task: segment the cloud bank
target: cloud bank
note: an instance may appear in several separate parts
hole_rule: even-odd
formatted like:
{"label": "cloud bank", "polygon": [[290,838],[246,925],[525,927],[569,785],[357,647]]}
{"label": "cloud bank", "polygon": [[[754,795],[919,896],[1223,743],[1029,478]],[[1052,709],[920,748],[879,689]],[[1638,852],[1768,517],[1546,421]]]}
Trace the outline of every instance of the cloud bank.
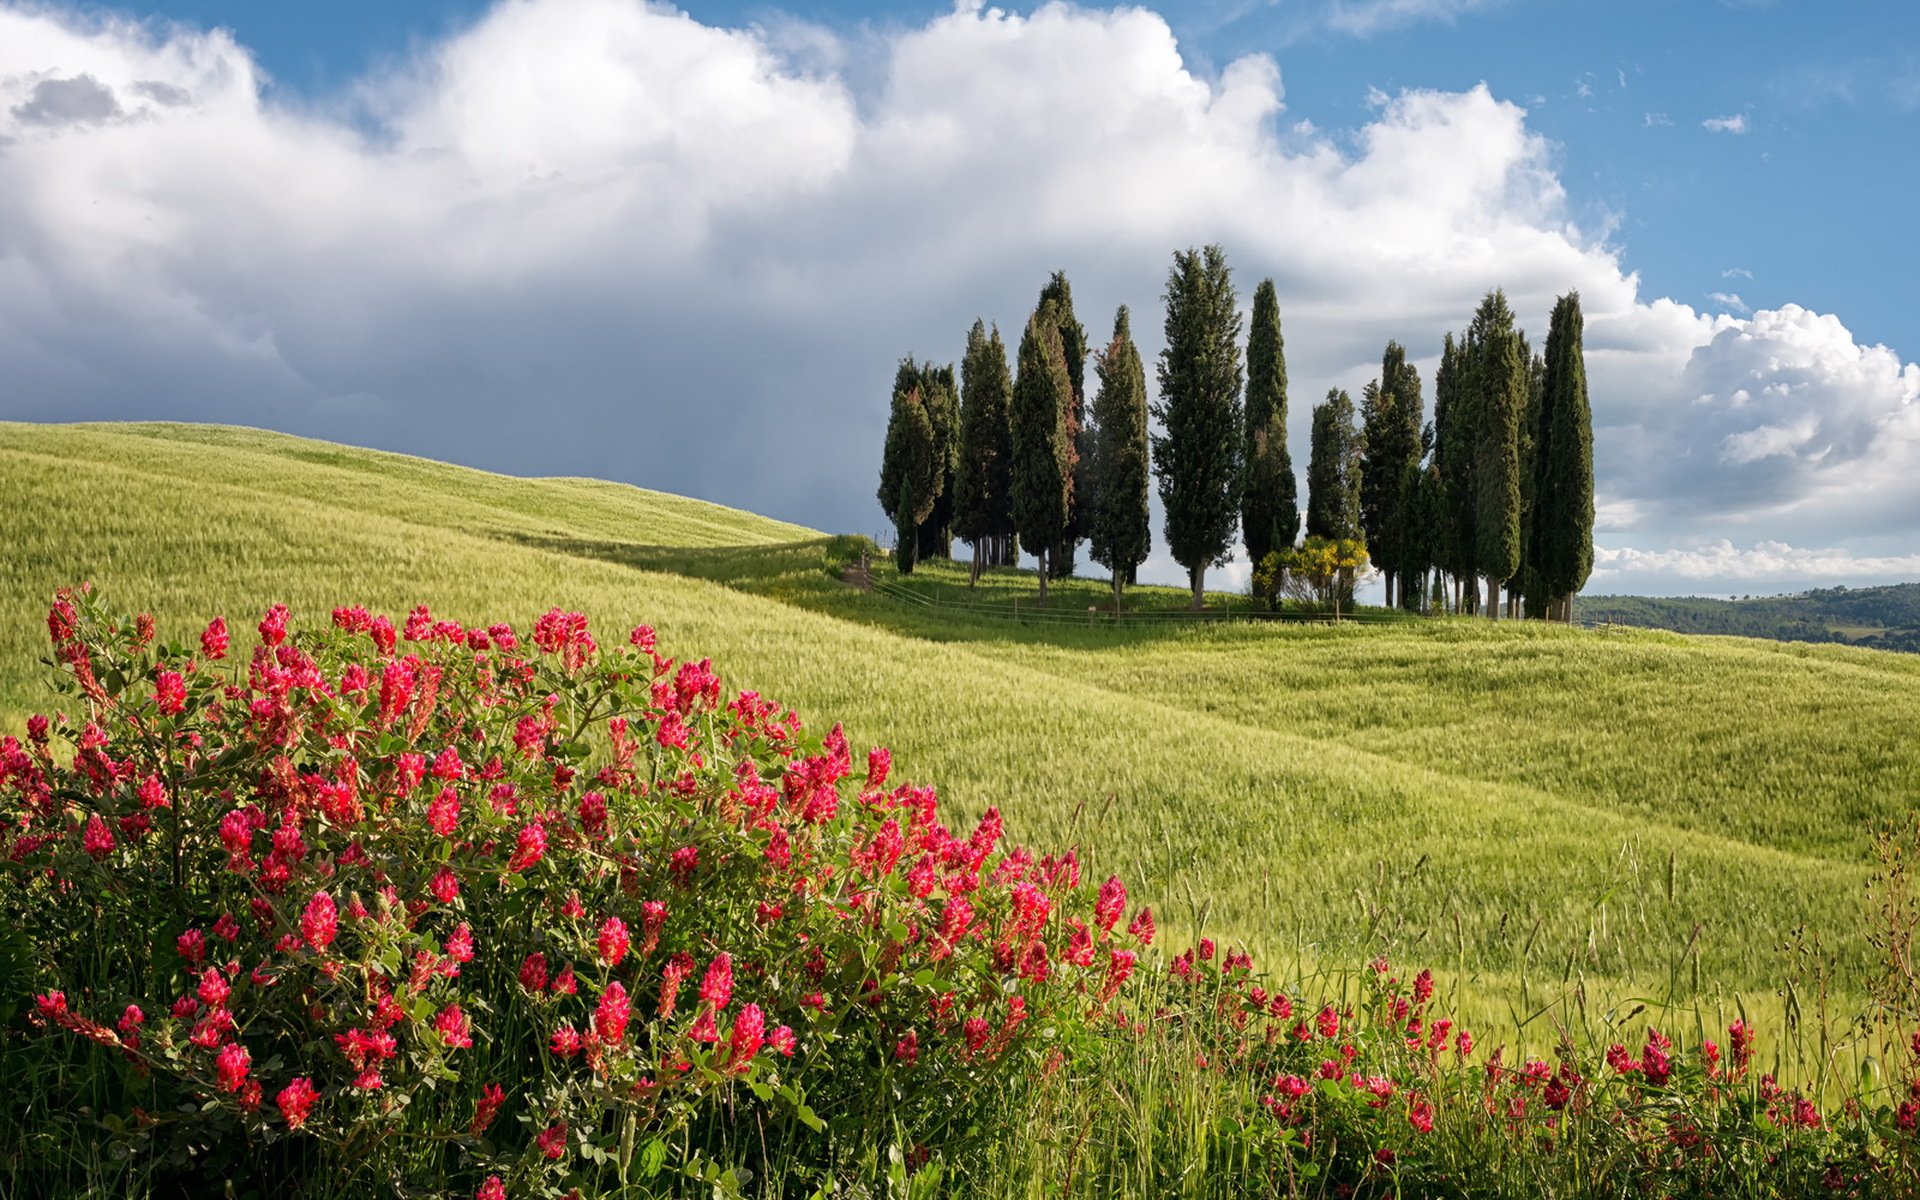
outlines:
{"label": "cloud bank", "polygon": [[[1604,546],[1656,554],[1718,538],[1824,546],[1838,578],[1916,533],[1919,368],[1885,346],[1860,346],[1837,317],[1787,305],[1737,318],[1642,294],[1619,249],[1573,223],[1551,145],[1488,87],[1392,95],[1356,130],[1328,133],[1287,120],[1280,64],[1256,54],[1199,75],[1157,13],[1048,5],[1026,16],[972,6],[858,46],[817,28],[721,29],[635,0],[507,0],[471,28],[341,98],[338,111],[272,102],[253,58],[226,34],[49,10],[0,9],[0,418],[165,418],[251,423],[525,473],[597,474],[724,501],[830,529],[872,530],[882,523],[871,496],[894,361],[905,353],[953,360],[975,315],[1017,331],[1049,270],[1065,268],[1096,344],[1124,302],[1151,357],[1170,250],[1219,240],[1246,298],[1270,274],[1282,297],[1296,461],[1304,473],[1308,408],[1330,385],[1359,390],[1390,336],[1407,344],[1429,377],[1443,331],[1464,325],[1482,291],[1500,284],[1539,346],[1554,296],[1577,287],[1585,304]],[[1356,20],[1434,6],[1350,4]]]}

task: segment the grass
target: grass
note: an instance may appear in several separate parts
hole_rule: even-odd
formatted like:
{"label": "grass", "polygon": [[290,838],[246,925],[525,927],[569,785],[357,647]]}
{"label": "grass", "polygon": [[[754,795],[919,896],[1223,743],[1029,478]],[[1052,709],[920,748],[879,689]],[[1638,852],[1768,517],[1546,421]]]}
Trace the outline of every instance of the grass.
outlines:
{"label": "grass", "polygon": [[[44,607],[54,586],[91,578],[119,605],[153,610],[165,635],[188,636],[216,611],[243,627],[275,600],[308,614],[355,602],[396,614],[421,601],[456,619],[528,621],[555,602],[587,612],[604,635],[646,619],[671,653],[714,657],[730,685],[761,688],[817,721],[843,720],[855,744],[890,744],[904,776],[933,783],[964,814],[1000,805],[1015,836],[1044,846],[1076,841],[1162,906],[1162,928],[1181,938],[1206,928],[1285,968],[1387,947],[1445,970],[1470,1015],[1511,1028],[1532,1020],[1595,1020],[1630,1002],[1781,1013],[1782,947],[1803,927],[1817,931],[1841,992],[1857,990],[1871,960],[1862,894],[1869,873],[1867,823],[1903,812],[1920,777],[1911,731],[1920,712],[1920,659],[1859,649],[1449,620],[1360,625],[1014,620],[993,609],[1030,606],[1031,577],[995,571],[976,593],[986,610],[928,606],[839,584],[832,564],[852,543],[718,506],[596,481],[519,479],[258,432],[199,426],[0,424],[0,501],[15,518],[0,582],[0,728],[13,729],[43,704]],[[965,593],[965,568],[930,562],[909,583],[934,598]],[[1056,584],[1052,613],[1110,601],[1101,580]],[[1135,603],[1171,608],[1184,591],[1136,589]]]}

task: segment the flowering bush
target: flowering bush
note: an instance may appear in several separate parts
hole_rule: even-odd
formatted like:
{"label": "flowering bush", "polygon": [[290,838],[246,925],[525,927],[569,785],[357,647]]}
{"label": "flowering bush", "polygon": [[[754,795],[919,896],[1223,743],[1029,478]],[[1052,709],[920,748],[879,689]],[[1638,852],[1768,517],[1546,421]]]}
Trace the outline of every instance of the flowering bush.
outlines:
{"label": "flowering bush", "polygon": [[1338,986],[1282,988],[1209,940],[1162,961],[1151,910],[1133,906],[1120,879],[1083,883],[1078,857],[1009,847],[996,811],[962,832],[943,825],[932,790],[894,782],[884,748],[857,758],[838,726],[816,740],[794,715],[752,692],[725,693],[710,663],[667,659],[646,626],[602,648],[579,613],[549,611],[522,637],[506,624],[471,630],[418,609],[398,625],[357,608],[336,610],[329,627],[299,632],[276,606],[243,660],[219,618],[188,645],[162,644],[150,618],[114,622],[86,588],[57,596],[48,627],[71,707],[0,740],[0,1159],[38,1191],[207,1190],[215,1180],[321,1193],[442,1192],[479,1197],[704,1193],[1027,1194],[1038,1179],[1055,1195],[1914,1195],[1920,1082],[1827,1105],[1759,1070],[1750,1026],[1682,1048],[1657,1031],[1601,1048],[1565,1038],[1553,1063],[1486,1050],[1440,1010],[1429,972],[1402,979],[1382,958]]}
{"label": "flowering bush", "polygon": [[739,1185],[749,1159],[798,1183],[860,1173],[863,1162],[961,1160],[1008,1077],[1035,1069],[1037,1031],[1109,1004],[1150,935],[1150,914],[1129,914],[1122,884],[1083,889],[1075,855],[1039,857],[1005,845],[997,812],[956,833],[941,822],[932,790],[893,782],[886,750],[856,756],[838,727],[815,740],[792,714],[750,691],[727,696],[708,662],[674,662],[644,626],[604,649],[578,613],[548,612],[523,636],[504,624],[471,630],[418,609],[398,625],[357,608],[335,611],[330,628],[296,633],[284,607],[267,612],[250,658],[234,662],[223,620],[188,646],[161,644],[149,619],[112,623],[84,588],[59,595],[48,624],[75,706],[0,743],[0,802],[7,908],[37,929],[30,1022],[96,1048],[82,1063],[113,1062],[114,1128],[147,1160],[188,1166],[205,1147],[228,1147],[218,1169],[294,1154],[332,1174],[527,1194],[677,1173]]}

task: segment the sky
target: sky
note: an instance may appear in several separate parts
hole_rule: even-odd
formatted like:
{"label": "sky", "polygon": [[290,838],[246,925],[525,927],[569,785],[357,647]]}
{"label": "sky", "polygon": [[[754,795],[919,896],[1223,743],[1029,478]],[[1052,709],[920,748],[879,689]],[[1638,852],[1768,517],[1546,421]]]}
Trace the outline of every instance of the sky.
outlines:
{"label": "sky", "polygon": [[[522,474],[600,476],[710,499],[829,530],[876,533],[885,524],[873,495],[895,362],[903,355],[954,361],[975,316],[1016,337],[1050,271],[1064,269],[1095,345],[1126,303],[1144,355],[1155,355],[1171,251],[1222,243],[1245,305],[1260,278],[1276,280],[1288,353],[1292,452],[1304,477],[1309,409],[1332,386],[1360,393],[1389,337],[1404,343],[1430,382],[1443,334],[1464,327],[1482,293],[1502,286],[1537,347],[1558,294],[1581,292],[1596,435],[1596,569],[1588,591],[1730,595],[1920,579],[1920,233],[1910,216],[1920,172],[1920,6],[1904,0],[1189,0],[1126,8],[714,0],[679,9],[624,0],[347,0],[324,6],[176,0],[118,5],[0,2],[0,420],[179,419],[255,425]],[[1158,546],[1145,578],[1182,577]]]}

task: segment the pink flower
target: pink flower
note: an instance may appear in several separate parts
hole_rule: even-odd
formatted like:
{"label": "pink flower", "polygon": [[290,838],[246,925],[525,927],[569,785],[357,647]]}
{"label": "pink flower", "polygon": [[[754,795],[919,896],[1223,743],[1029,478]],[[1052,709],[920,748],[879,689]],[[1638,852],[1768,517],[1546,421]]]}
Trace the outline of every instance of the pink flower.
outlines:
{"label": "pink flower", "polygon": [[264,644],[271,647],[284,643],[289,612],[285,604],[275,604],[264,616],[258,627],[261,638]]}
{"label": "pink flower", "polygon": [[217,1056],[215,1066],[222,1090],[229,1092],[238,1092],[245,1084],[250,1065],[250,1053],[236,1041],[222,1047]]}
{"label": "pink flower", "polygon": [[724,952],[712,959],[700,987],[700,997],[716,1010],[724,1009],[731,1000],[733,981],[730,955]]}
{"label": "pink flower", "polygon": [[789,1026],[781,1025],[776,1028],[767,1037],[767,1045],[771,1047],[786,1057],[792,1057],[795,1051],[797,1043],[794,1031]]}
{"label": "pink flower", "polygon": [[541,993],[546,989],[548,978],[547,962],[543,953],[536,952],[528,955],[520,968],[519,979],[522,987],[530,993]]}
{"label": "pink flower", "polygon": [[443,866],[436,871],[429,884],[429,890],[441,904],[450,904],[458,897],[460,889],[458,878],[450,868]]}
{"label": "pink flower", "polygon": [[611,1046],[623,1041],[632,1008],[626,991],[621,983],[614,981],[609,984],[601,996],[592,1019],[593,1031],[601,1042]]}
{"label": "pink flower", "polygon": [[82,836],[82,848],[86,853],[97,861],[105,858],[114,850],[116,843],[110,828],[97,812],[90,817]]}
{"label": "pink flower", "polygon": [[508,863],[509,869],[516,873],[522,873],[540,861],[545,855],[547,840],[544,827],[536,821],[522,827],[517,835],[516,848]]}
{"label": "pink flower", "polygon": [[427,808],[427,824],[432,831],[442,837],[451,837],[456,830],[461,808],[459,798],[451,788],[443,788]]}
{"label": "pink flower", "polygon": [[916,1062],[919,1048],[917,1033],[910,1029],[897,1043],[895,1049],[895,1058],[904,1064],[910,1065]]}
{"label": "pink flower", "polygon": [[507,1200],[507,1193],[504,1185],[499,1176],[490,1174],[476,1193],[475,1200]]}
{"label": "pink flower", "polygon": [[178,672],[163,670],[156,675],[155,702],[160,712],[165,715],[178,715],[184,711],[187,695],[184,679]]}
{"label": "pink flower", "polygon": [[1143,946],[1151,945],[1156,933],[1155,922],[1151,909],[1143,907],[1128,927],[1129,934],[1137,938]]}
{"label": "pink flower", "polygon": [[298,1129],[304,1124],[320,1094],[308,1077],[295,1077],[276,1095],[276,1103],[290,1129]]}
{"label": "pink flower", "polygon": [[622,918],[615,916],[607,919],[597,936],[596,945],[600,959],[610,967],[616,967],[625,958],[630,946],[630,935]]}
{"label": "pink flower", "polygon": [[324,952],[335,939],[337,932],[337,909],[332,897],[324,891],[317,891],[313,896],[302,915],[300,922],[302,936],[314,950]]}
{"label": "pink flower", "polygon": [[550,1039],[550,1048],[553,1053],[561,1057],[570,1057],[579,1051],[581,1043],[580,1035],[569,1022],[556,1027]]}
{"label": "pink flower", "polygon": [[1101,886],[1095,905],[1096,923],[1103,932],[1110,932],[1123,914],[1127,896],[1124,884],[1117,876],[1112,876]]}
{"label": "pink flower", "polygon": [[743,1006],[729,1035],[730,1054],[728,1062],[729,1069],[736,1072],[743,1071],[757,1054],[764,1043],[764,1016],[759,1006],[751,1003]]}
{"label": "pink flower", "polygon": [[447,940],[445,948],[448,957],[457,963],[471,962],[475,953],[475,945],[470,926],[465,921],[457,924]]}
{"label": "pink flower", "polygon": [[564,1156],[568,1127],[567,1123],[561,1122],[548,1127],[535,1137],[535,1143],[546,1158],[556,1160]]}
{"label": "pink flower", "polygon": [[471,1047],[472,1041],[469,1020],[457,1003],[444,1008],[434,1017],[433,1025],[449,1049]]}
{"label": "pink flower", "polygon": [[218,969],[209,967],[203,974],[197,989],[197,994],[201,1001],[210,1007],[218,1007],[223,1006],[230,994],[230,986],[226,978]]}
{"label": "pink flower", "polygon": [[200,641],[203,651],[207,658],[214,660],[222,659],[227,655],[229,644],[229,636],[225,617],[215,617],[201,634]]}
{"label": "pink flower", "polygon": [[889,750],[883,747],[876,747],[869,750],[866,788],[870,790],[879,789],[885,782],[889,774],[891,765],[891,755]]}
{"label": "pink flower", "polygon": [[[492,1123],[505,1100],[503,1089],[497,1084],[489,1083],[483,1087],[482,1094],[476,1101],[475,1112],[469,1126],[469,1133],[476,1137],[483,1133]],[[489,1181],[497,1190],[497,1194],[503,1196],[505,1191],[499,1189],[497,1177]],[[487,1190],[483,1187],[482,1194]]]}

